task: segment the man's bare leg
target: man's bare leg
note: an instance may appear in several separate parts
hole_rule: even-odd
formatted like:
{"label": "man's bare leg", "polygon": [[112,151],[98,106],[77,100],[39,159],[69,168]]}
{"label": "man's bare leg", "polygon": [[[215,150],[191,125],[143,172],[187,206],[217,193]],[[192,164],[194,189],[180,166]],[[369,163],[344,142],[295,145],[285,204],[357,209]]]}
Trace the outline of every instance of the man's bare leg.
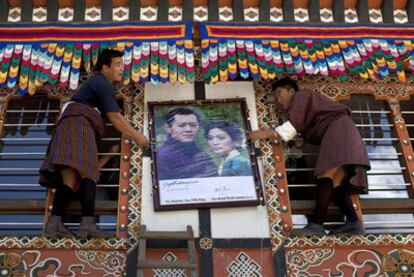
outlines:
{"label": "man's bare leg", "polygon": [[340,234],[364,234],[365,232],[363,224],[359,219],[352,202],[351,196],[350,196],[348,184],[344,183],[345,175],[342,179],[341,185],[335,188],[332,193],[332,201],[339,207],[341,211],[346,217],[346,221],[344,226],[332,231],[331,233],[339,235]]}
{"label": "man's bare leg", "polygon": [[66,168],[61,170],[61,173],[64,185],[65,185],[72,189],[73,192],[76,192],[79,188],[80,182],[80,178],[78,173],[76,169],[72,168]]}

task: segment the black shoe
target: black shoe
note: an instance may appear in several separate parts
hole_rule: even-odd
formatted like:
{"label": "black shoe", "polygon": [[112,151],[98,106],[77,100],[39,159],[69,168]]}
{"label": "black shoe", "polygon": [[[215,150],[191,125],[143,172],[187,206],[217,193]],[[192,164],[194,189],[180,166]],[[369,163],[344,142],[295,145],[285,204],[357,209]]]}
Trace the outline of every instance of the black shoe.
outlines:
{"label": "black shoe", "polygon": [[299,229],[293,230],[292,235],[297,236],[309,236],[313,235],[320,236],[325,236],[326,234],[323,225],[314,223],[313,222],[309,222],[303,229]]}
{"label": "black shoe", "polygon": [[68,229],[63,224],[60,216],[51,215],[48,220],[43,232],[43,236],[48,237],[53,237],[51,238],[58,237],[74,237],[74,234]]}
{"label": "black shoe", "polygon": [[365,233],[365,229],[362,222],[358,220],[359,221],[352,222],[348,221],[347,220],[343,226],[331,231],[330,234],[337,235],[364,235]]}
{"label": "black shoe", "polygon": [[78,233],[77,232],[77,237],[84,238],[92,237],[107,238],[113,237],[112,235],[107,233],[103,231],[97,226],[95,222],[95,218],[93,216],[89,216],[87,217],[82,217],[82,218]]}

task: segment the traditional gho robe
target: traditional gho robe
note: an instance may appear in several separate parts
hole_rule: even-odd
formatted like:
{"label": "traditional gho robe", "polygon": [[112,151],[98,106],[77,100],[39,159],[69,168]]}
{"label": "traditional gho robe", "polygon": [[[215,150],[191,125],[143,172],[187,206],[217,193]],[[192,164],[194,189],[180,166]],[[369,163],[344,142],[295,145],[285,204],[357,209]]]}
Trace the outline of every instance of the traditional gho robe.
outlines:
{"label": "traditional gho robe", "polygon": [[217,176],[217,167],[211,157],[197,146],[195,142],[185,143],[174,140],[169,137],[163,146],[158,149],[157,154],[157,172],[159,180],[183,179],[192,178],[199,178]]}
{"label": "traditional gho robe", "polygon": [[367,192],[367,187],[366,170],[370,169],[369,159],[363,142],[359,132],[350,116],[351,112],[347,107],[324,96],[309,90],[302,90],[295,93],[287,112],[289,120],[280,126],[276,127],[276,131],[283,140],[288,141],[294,137],[297,133],[301,133],[305,143],[308,143],[320,146],[317,162],[315,167],[314,178],[326,171],[335,167],[343,166],[346,170],[345,182],[351,185],[350,189],[355,192]]}
{"label": "traditional gho robe", "polygon": [[101,115],[110,112],[121,112],[115,97],[116,89],[101,73],[97,73],[84,83],[80,89],[64,107],[57,123],[55,130],[48,147],[45,159],[40,169],[40,175],[39,182],[42,186],[51,187],[59,187],[63,182],[60,170],[63,168],[74,168],[79,174],[80,178],[88,178],[96,182],[99,177],[99,171],[97,143],[104,133],[104,122]]}

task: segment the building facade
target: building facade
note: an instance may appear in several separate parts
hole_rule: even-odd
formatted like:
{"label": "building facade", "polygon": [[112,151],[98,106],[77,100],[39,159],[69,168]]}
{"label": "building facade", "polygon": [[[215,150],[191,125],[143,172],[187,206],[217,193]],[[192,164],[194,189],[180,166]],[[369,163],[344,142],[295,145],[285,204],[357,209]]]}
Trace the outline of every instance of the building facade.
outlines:
{"label": "building facade", "polygon": [[[385,0],[221,1],[116,1],[24,1],[0,0],[0,192],[0,276],[136,276],[141,225],[152,231],[184,231],[189,224],[194,231],[197,254],[197,273],[201,276],[414,276],[414,151],[414,82],[414,3],[410,1]],[[304,225],[313,208],[314,182],[311,177],[317,151],[314,146],[307,146],[301,151],[276,141],[265,141],[251,145],[247,154],[252,164],[256,202],[159,209],[154,203],[160,200],[155,163],[157,136],[154,117],[149,107],[155,103],[201,106],[243,98],[244,127],[248,129],[276,126],[282,119],[273,112],[275,103],[268,84],[286,75],[297,80],[301,88],[309,88],[347,105],[366,145],[372,168],[368,173],[369,194],[353,198],[353,203],[366,228],[366,236],[294,237],[289,232]],[[113,234],[111,239],[49,239],[41,236],[43,224],[50,212],[54,191],[42,188],[37,184],[38,172],[56,120],[62,106],[90,75],[100,49],[113,48],[124,51],[124,70],[122,83],[118,87],[118,98],[124,114],[134,127],[152,139],[152,153],[144,153],[109,125],[99,148],[100,155],[108,155],[109,146],[119,143],[121,147],[114,160],[103,168],[97,194],[96,212],[100,227]],[[148,240],[146,247],[147,258],[168,261],[188,261],[186,244],[173,240]],[[145,276],[190,276],[190,272],[183,269],[154,268],[145,271]],[[79,224],[79,202],[75,201],[68,207],[67,226],[76,229]],[[327,227],[343,223],[336,207],[330,206]]]}

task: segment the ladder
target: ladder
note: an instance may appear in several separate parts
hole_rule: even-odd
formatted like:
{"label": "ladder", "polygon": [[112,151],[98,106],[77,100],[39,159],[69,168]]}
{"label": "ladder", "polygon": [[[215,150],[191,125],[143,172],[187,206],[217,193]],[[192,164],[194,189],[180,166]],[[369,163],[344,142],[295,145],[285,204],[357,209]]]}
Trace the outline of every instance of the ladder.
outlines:
{"label": "ladder", "polygon": [[[139,244],[137,266],[137,277],[144,277],[144,269],[160,268],[177,269],[189,269],[191,277],[197,277],[196,251],[195,244],[194,234],[191,226],[188,225],[186,231],[146,231],[146,225],[141,225],[139,235]],[[187,240],[187,245],[189,261],[179,261],[169,262],[161,260],[146,260],[146,239],[153,239],[160,240],[158,239],[179,240]]]}

